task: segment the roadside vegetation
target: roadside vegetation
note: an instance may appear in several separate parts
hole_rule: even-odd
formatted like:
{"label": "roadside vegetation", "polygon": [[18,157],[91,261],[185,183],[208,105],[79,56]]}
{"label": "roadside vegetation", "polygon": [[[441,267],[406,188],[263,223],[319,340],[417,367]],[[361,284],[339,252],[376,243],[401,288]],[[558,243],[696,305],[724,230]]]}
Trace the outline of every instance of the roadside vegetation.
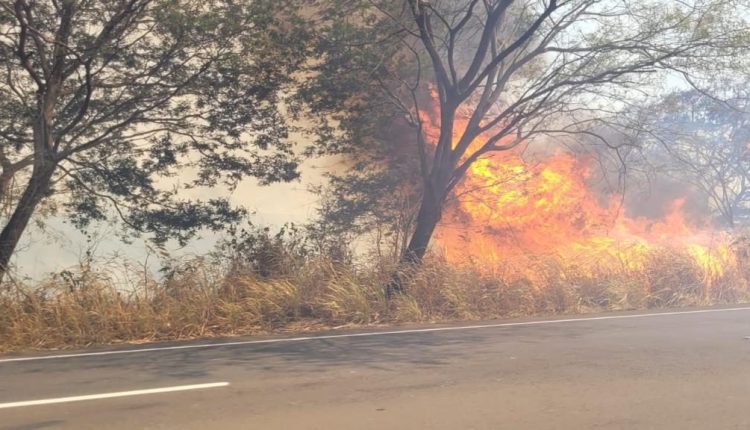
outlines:
{"label": "roadside vegetation", "polygon": [[400,272],[407,293],[386,302],[384,287],[396,263],[386,258],[368,258],[364,264],[352,261],[343,250],[313,253],[298,242],[262,231],[254,235],[252,247],[226,247],[210,255],[174,263],[158,280],[134,267],[124,267],[112,261],[87,261],[35,285],[15,284],[0,293],[0,351],[82,347],[87,345],[139,342],[313,330],[398,323],[419,323],[528,316],[724,304],[750,301],[750,262],[738,242],[732,258],[720,272],[712,271],[687,252],[666,248],[653,249],[644,254],[638,266],[599,264],[558,258],[533,256],[533,262],[506,261],[494,264],[480,263],[456,264],[435,253],[429,254],[422,266]]}

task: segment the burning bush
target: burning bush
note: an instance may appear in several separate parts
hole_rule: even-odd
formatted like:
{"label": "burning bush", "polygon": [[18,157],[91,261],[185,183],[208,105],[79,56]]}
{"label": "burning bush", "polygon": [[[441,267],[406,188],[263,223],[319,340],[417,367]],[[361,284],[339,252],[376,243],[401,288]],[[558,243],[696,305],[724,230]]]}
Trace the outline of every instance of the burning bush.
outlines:
{"label": "burning bush", "polygon": [[749,273],[745,260],[735,259],[719,273],[709,270],[690,252],[664,247],[640,251],[638,264],[617,264],[605,257],[599,264],[554,256],[524,255],[493,262],[467,261],[458,265],[448,257],[437,253],[430,254],[421,267],[405,269],[403,278],[407,293],[386,304],[382,287],[388,280],[387,262],[371,261],[362,265],[333,263],[324,255],[311,256],[302,267],[262,276],[236,271],[236,267],[210,258],[197,259],[182,266],[192,268],[159,282],[134,272],[127,274],[134,282],[127,291],[112,275],[113,270],[92,270],[91,266],[70,270],[65,277],[56,276],[36,286],[16,285],[0,293],[0,351],[81,346],[92,344],[148,341],[248,334],[330,327],[343,325],[485,319],[526,315],[591,312],[597,311],[733,303],[750,300]]}

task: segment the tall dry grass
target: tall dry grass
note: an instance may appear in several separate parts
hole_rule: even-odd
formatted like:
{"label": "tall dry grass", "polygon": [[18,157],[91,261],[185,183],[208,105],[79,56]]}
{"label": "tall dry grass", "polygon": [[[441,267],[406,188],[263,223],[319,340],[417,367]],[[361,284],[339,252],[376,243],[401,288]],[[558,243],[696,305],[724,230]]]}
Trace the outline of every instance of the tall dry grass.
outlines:
{"label": "tall dry grass", "polygon": [[[420,268],[403,271],[406,294],[386,303],[382,288],[391,274],[389,262],[377,261],[365,265],[319,254],[291,253],[280,246],[273,254],[243,262],[239,255],[197,258],[172,267],[162,281],[140,273],[129,273],[127,288],[106,269],[87,264],[38,284],[5,286],[0,295],[0,351],[75,347],[88,345],[237,335],[349,325],[483,319],[529,315],[735,303],[750,300],[750,264],[740,254],[721,274],[707,273],[687,252],[664,249],[650,250],[638,268],[614,265],[581,264],[552,257],[501,262],[490,265],[470,264],[454,265],[437,255],[431,255]],[[267,270],[269,264],[276,264],[274,271]]]}

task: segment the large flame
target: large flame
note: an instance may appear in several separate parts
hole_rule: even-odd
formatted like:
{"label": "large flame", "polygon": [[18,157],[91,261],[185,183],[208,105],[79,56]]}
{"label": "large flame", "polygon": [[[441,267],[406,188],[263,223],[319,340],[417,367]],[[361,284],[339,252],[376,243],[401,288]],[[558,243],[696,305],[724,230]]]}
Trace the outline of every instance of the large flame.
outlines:
{"label": "large flame", "polygon": [[[507,261],[552,256],[568,261],[582,262],[590,267],[615,265],[626,270],[641,269],[649,252],[655,249],[679,248],[684,254],[691,256],[709,284],[724,273],[725,267],[733,261],[726,237],[706,223],[695,222],[685,214],[685,198],[663,202],[662,215],[654,218],[628,216],[621,194],[594,191],[590,184],[595,165],[593,157],[560,151],[526,160],[519,150],[509,150],[482,158],[473,163],[455,193],[456,199],[448,205],[436,234],[436,242],[448,258],[456,262],[469,260],[487,262]],[[436,141],[438,126],[430,120],[436,116],[423,113],[423,121],[428,139]],[[466,126],[466,121],[456,121],[454,145]],[[485,143],[484,139],[479,137],[468,153]]]}

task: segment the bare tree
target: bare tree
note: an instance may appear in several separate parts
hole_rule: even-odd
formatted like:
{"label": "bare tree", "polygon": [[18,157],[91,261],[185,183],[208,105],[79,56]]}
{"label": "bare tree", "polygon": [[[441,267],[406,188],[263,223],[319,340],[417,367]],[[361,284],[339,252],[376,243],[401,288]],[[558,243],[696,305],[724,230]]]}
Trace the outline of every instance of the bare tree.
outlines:
{"label": "bare tree", "polygon": [[747,99],[744,88],[732,96],[717,98],[714,91],[710,94],[696,90],[682,92],[671,95],[661,102],[648,108],[641,114],[645,120],[641,135],[652,158],[663,166],[662,170],[671,176],[695,186],[703,193],[724,223],[731,228],[750,216],[750,114],[746,107]]}

